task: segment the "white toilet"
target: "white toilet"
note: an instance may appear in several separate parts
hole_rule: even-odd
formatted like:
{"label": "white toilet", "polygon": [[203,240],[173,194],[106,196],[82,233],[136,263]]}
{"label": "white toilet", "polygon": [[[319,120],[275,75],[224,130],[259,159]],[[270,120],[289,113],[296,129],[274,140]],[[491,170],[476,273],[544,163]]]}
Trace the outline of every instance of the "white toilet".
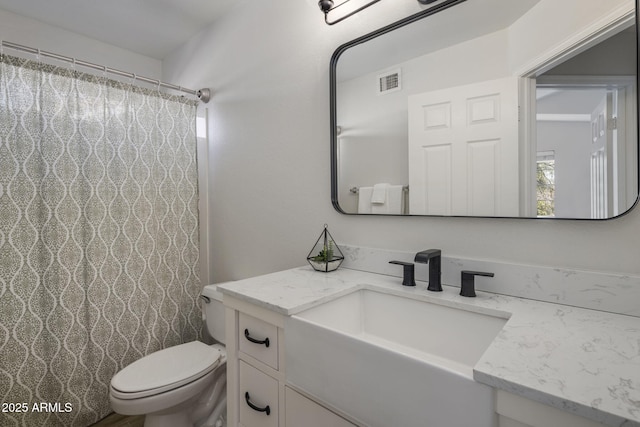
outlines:
{"label": "white toilet", "polygon": [[226,415],[226,360],[224,315],[225,311],[222,302],[222,296],[216,289],[216,285],[208,285],[203,289],[202,296],[206,303],[205,313],[207,329],[218,344],[210,345],[197,341],[187,343],[164,349],[148,355],[134,362],[120,371],[112,378],[110,388],[110,403],[115,412],[124,415],[146,415],[144,427],[224,427]]}

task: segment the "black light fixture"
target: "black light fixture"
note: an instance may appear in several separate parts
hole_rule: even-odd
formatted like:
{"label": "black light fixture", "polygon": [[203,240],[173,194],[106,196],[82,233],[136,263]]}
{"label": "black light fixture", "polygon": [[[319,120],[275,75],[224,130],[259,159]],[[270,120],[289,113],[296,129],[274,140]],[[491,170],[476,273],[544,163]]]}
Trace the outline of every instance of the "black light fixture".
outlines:
{"label": "black light fixture", "polygon": [[338,9],[343,6],[348,4],[352,0],[346,0],[339,4],[334,6],[334,0],[321,0],[317,3],[324,15],[326,24],[331,25],[335,24],[342,21],[347,18],[376,3],[381,0],[371,0],[367,3],[356,9],[337,19],[333,21],[329,20],[328,16],[330,12]]}
{"label": "black light fixture", "polygon": [[318,3],[318,4],[320,8],[325,14],[330,10],[333,8],[334,4],[333,0],[320,0]]}
{"label": "black light fixture", "polygon": [[[338,9],[342,6],[346,5],[352,0],[345,0],[337,5],[335,5],[333,0],[319,0],[318,5],[320,9],[324,14],[326,25],[332,25],[342,21],[347,18],[367,8],[381,0],[371,0],[367,3],[337,19],[333,21],[330,21],[328,16],[330,12]],[[420,4],[427,5],[435,2],[439,0],[417,0]]]}

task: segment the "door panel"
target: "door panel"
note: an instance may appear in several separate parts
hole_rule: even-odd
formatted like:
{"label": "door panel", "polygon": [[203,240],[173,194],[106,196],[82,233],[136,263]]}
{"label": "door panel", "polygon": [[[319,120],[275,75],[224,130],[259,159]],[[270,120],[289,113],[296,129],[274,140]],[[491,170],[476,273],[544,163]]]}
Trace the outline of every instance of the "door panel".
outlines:
{"label": "door panel", "polygon": [[496,216],[519,216],[518,127],[518,91],[517,78],[507,78],[409,96],[409,183],[411,191],[410,214]]}

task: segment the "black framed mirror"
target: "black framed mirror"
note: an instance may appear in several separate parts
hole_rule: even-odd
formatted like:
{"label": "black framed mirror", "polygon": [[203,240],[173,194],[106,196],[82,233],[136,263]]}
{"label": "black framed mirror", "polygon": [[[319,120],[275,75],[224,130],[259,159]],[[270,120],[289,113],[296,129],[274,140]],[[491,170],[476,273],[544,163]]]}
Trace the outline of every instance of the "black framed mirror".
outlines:
{"label": "black framed mirror", "polygon": [[627,213],[638,201],[638,59],[637,0],[518,0],[445,0],[419,13],[340,46],[333,55],[330,66],[332,203],[340,213],[357,214],[587,219],[611,219]]}

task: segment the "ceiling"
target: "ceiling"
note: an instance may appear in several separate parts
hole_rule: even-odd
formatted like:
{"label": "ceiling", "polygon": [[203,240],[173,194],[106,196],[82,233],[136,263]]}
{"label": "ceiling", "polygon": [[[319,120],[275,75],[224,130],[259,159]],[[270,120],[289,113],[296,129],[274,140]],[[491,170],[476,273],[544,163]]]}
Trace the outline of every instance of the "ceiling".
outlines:
{"label": "ceiling", "polygon": [[340,58],[337,81],[344,81],[424,55],[509,27],[537,4],[540,0],[474,0],[456,5],[438,13],[386,34],[350,48]]}
{"label": "ceiling", "polygon": [[236,0],[0,0],[0,8],[21,15],[77,33],[147,56],[161,60],[203,28],[218,19]]}

